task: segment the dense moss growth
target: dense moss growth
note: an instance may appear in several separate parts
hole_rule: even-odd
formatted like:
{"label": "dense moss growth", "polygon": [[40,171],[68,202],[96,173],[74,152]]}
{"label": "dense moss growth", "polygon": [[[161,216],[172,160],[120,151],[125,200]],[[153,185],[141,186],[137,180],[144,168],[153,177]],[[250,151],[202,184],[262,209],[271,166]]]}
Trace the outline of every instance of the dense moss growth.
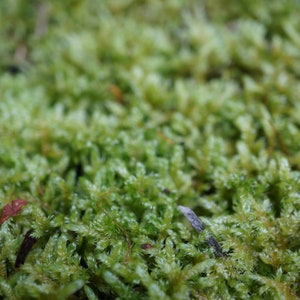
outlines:
{"label": "dense moss growth", "polygon": [[[0,195],[1,209],[16,199],[25,199],[27,203],[17,215],[6,220],[0,227],[0,298],[7,299],[296,299],[300,296],[300,97],[300,1],[212,0],[207,1],[181,0],[128,0],[4,1],[0,3]],[[179,204],[192,208],[228,256],[218,257],[205,241],[205,235],[194,230],[178,209]]]}

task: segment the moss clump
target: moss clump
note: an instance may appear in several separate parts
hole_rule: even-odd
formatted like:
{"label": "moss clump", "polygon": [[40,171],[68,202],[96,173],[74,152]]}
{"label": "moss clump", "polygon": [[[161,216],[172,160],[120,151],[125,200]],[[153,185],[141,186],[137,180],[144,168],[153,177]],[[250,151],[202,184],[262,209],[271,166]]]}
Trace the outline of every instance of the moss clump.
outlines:
{"label": "moss clump", "polygon": [[[28,202],[19,214],[5,221],[0,227],[0,298],[11,299],[297,299],[300,295],[300,216],[299,95],[300,5],[298,1],[218,1],[134,1],[103,0],[33,1],[0,1],[0,96],[0,193],[1,209],[16,199],[24,199]],[[217,258],[206,242],[206,236],[193,231],[178,209],[178,205],[190,207],[203,221],[228,256]],[[15,267],[18,254],[22,250],[24,238],[35,242],[22,265]]]}

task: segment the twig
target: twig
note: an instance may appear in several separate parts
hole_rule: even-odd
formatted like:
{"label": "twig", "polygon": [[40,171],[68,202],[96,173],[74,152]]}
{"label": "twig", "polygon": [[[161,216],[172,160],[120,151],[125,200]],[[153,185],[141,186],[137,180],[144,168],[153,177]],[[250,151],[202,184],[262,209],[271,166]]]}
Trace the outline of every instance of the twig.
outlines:
{"label": "twig", "polygon": [[33,237],[31,237],[32,230],[29,230],[25,235],[24,239],[22,243],[15,262],[15,267],[18,268],[23,264],[24,264],[27,256],[30,251],[35,243],[37,242],[37,239]]}

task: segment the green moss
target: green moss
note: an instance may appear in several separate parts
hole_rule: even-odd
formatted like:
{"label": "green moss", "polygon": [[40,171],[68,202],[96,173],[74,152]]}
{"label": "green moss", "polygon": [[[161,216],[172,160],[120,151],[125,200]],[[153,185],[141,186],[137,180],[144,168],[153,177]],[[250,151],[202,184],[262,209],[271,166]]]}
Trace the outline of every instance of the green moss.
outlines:
{"label": "green moss", "polygon": [[[26,199],[28,203],[19,214],[3,223],[0,229],[0,299],[163,299],[297,299],[300,295],[300,241],[299,146],[300,132],[299,79],[300,13],[299,1],[227,1],[133,1],[26,1],[0,1],[0,196],[1,208],[15,199]],[[195,232],[178,209],[179,204],[193,209],[229,256],[217,258],[206,242],[207,235]],[[37,241],[20,267],[14,267],[24,236],[30,230]]]}

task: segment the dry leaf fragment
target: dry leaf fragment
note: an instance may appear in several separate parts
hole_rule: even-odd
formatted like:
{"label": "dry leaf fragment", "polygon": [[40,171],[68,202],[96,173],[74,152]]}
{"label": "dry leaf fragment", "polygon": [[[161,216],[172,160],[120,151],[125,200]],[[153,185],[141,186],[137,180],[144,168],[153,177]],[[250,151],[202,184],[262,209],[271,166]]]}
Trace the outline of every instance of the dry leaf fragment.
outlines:
{"label": "dry leaf fragment", "polygon": [[[205,230],[206,226],[205,225],[197,216],[194,212],[193,210],[188,207],[182,206],[178,206],[179,209],[186,218],[197,232],[201,233]],[[220,245],[212,235],[208,234],[206,241],[207,244],[214,249],[215,254],[219,257],[224,257],[228,256],[227,253],[224,253]]]}
{"label": "dry leaf fragment", "polygon": [[22,243],[15,262],[15,267],[17,268],[24,264],[27,256],[30,251],[35,243],[37,242],[37,239],[31,236],[32,230],[29,230],[25,235],[24,239]]}
{"label": "dry leaf fragment", "polygon": [[144,244],[141,244],[141,248],[144,250],[150,249],[153,248],[153,245],[152,245],[148,243]]}
{"label": "dry leaf fragment", "polygon": [[122,90],[116,85],[112,84],[109,87],[109,89],[110,93],[114,96],[115,100],[120,103],[123,103],[123,94]]}
{"label": "dry leaf fragment", "polygon": [[22,207],[26,205],[27,203],[27,201],[23,199],[15,199],[17,200],[13,200],[10,204],[5,205],[2,211],[0,219],[0,224],[2,224],[7,220],[12,217],[17,215],[21,211]]}

